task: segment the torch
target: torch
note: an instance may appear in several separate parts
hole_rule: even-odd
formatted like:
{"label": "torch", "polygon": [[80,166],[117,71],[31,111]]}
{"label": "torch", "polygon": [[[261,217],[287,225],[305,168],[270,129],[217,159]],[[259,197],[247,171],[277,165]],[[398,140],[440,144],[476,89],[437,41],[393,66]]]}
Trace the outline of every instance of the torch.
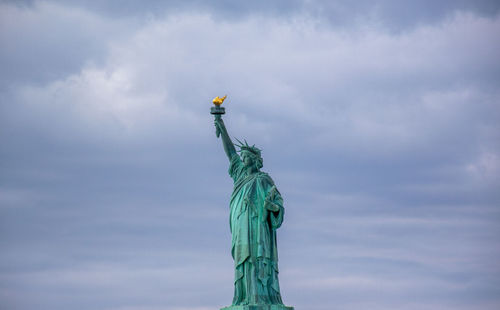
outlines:
{"label": "torch", "polygon": [[[214,115],[215,119],[215,120],[220,119],[223,114],[225,114],[225,108],[220,106],[227,97],[227,95],[225,95],[221,98],[217,97],[213,99],[213,101],[214,107],[211,107],[211,111],[210,113]],[[218,127],[217,126],[216,132],[216,136],[219,137],[220,135],[220,131]]]}

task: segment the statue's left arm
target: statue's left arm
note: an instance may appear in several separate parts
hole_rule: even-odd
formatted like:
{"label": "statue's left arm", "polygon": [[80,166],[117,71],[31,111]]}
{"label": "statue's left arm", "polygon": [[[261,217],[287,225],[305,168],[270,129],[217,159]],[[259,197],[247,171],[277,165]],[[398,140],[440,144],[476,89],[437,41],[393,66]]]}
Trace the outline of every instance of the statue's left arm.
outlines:
{"label": "statue's left arm", "polygon": [[276,212],[280,210],[278,209],[283,206],[283,200],[275,185],[274,184],[268,192],[265,199],[264,206],[266,209],[272,212]]}
{"label": "statue's left arm", "polygon": [[276,229],[280,227],[282,223],[283,219],[284,212],[283,203],[283,199],[280,194],[275,185],[273,185],[266,196],[264,203],[264,207],[269,215],[271,222],[273,228]]}

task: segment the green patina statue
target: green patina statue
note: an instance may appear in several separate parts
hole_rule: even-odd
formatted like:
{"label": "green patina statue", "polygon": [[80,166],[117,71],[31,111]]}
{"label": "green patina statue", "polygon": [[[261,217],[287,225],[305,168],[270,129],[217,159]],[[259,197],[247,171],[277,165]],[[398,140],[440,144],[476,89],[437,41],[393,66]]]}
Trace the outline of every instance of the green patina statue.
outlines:
{"label": "green patina statue", "polygon": [[232,237],[231,253],[234,260],[235,275],[234,282],[234,295],[232,306],[227,307],[222,310],[293,310],[293,307],[283,306],[278,279],[278,258],[276,238],[276,230],[282,224],[284,215],[283,200],[272,179],[268,174],[260,171],[263,165],[260,149],[238,141],[239,155],[228,134],[221,116],[224,112],[224,108],[219,106],[225,98],[217,98],[213,100],[215,105],[210,112],[215,115],[216,136],[221,137],[224,149],[230,163],[229,174],[234,182],[234,187],[230,202],[230,226]]}

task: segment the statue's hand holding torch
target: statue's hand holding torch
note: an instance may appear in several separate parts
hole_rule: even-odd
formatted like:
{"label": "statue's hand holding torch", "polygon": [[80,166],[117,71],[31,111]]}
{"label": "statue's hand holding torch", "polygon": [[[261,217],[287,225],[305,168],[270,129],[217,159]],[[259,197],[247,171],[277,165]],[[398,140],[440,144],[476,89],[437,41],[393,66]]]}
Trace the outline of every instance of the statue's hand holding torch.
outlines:
{"label": "statue's hand holding torch", "polygon": [[216,136],[219,137],[222,129],[221,129],[223,125],[222,126],[221,121],[222,119],[220,115],[215,115],[215,120],[214,122],[216,130]]}
{"label": "statue's hand holding torch", "polygon": [[227,97],[227,95],[226,95],[221,98],[217,97],[213,99],[213,103],[215,106],[211,108],[211,114],[213,114],[215,118],[216,136],[219,137],[224,127],[221,116],[226,113],[225,112],[225,108],[220,106]]}

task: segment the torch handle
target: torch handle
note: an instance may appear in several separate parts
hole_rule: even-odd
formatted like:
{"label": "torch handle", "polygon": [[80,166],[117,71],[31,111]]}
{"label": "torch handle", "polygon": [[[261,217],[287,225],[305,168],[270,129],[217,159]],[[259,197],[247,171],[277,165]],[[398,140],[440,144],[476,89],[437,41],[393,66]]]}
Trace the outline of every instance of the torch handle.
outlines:
{"label": "torch handle", "polygon": [[[216,137],[219,138],[221,133],[220,130],[219,126],[217,123],[216,130]],[[221,119],[221,115],[220,114],[216,114],[215,116],[214,114],[215,118],[216,124],[217,122],[217,121]]]}

